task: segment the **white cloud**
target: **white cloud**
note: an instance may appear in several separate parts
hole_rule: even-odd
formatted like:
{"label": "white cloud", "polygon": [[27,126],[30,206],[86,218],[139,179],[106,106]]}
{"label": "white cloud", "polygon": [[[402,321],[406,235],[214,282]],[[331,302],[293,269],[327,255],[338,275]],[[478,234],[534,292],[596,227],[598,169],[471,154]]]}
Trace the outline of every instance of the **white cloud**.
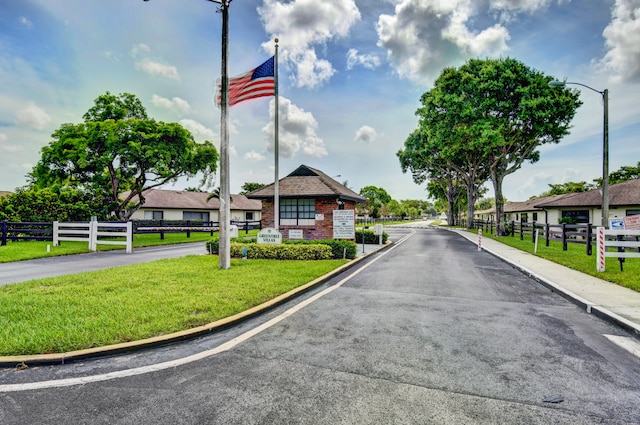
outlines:
{"label": "white cloud", "polygon": [[153,76],[158,76],[179,81],[180,80],[180,76],[175,66],[169,65],[154,61],[150,59],[144,59],[135,63],[135,68],[138,70],[146,73]]}
{"label": "white cloud", "polygon": [[32,29],[33,27],[33,23],[27,18],[23,16],[22,15],[19,19],[19,22],[24,26],[29,29]]}
{"label": "white cloud", "polygon": [[252,162],[259,162],[265,160],[266,158],[264,155],[258,152],[252,150],[252,151],[245,153],[244,158],[246,160]]}
{"label": "white cloud", "polygon": [[477,12],[473,0],[452,0],[446,1],[426,0],[400,0],[396,5],[394,15],[380,14],[376,28],[379,39],[377,44],[387,50],[387,57],[400,76],[418,82],[426,82],[436,77],[444,66],[456,65],[469,57],[493,55],[498,55],[506,51],[509,34],[506,28],[499,24],[480,30],[470,30],[469,26]]}
{"label": "white cloud", "polygon": [[176,96],[171,99],[165,98],[156,94],[152,95],[152,103],[156,106],[169,110],[176,112],[182,115],[189,113],[191,111],[191,107],[189,103],[185,100]]}
{"label": "white cloud", "polygon": [[603,34],[606,40],[608,51],[599,64],[606,69],[613,72],[615,78],[619,80],[640,81],[640,1],[636,0],[617,0],[612,11],[612,19],[608,26],[604,29]]}
{"label": "white cloud", "polygon": [[183,119],[178,122],[193,134],[195,140],[207,140],[213,142],[216,138],[216,133],[212,130],[197,121],[190,119]]}
{"label": "white cloud", "polygon": [[44,110],[34,103],[32,101],[24,108],[15,113],[15,122],[17,125],[24,126],[38,130],[43,130],[52,119]]}
{"label": "white cloud", "polygon": [[145,55],[151,51],[149,46],[145,44],[141,43],[132,46],[131,53],[130,53],[133,58],[143,55]]}
{"label": "white cloud", "polygon": [[[362,18],[354,0],[336,0],[328,1],[306,0],[295,0],[285,3],[275,0],[265,0],[262,6],[257,9],[266,31],[280,39],[280,58],[285,62],[296,68],[296,73],[292,78],[298,87],[315,87],[327,82],[336,71],[327,59],[319,59],[315,47],[322,47],[333,38],[346,36],[353,24]],[[273,51],[273,43],[270,41],[263,44],[263,48],[268,51]]]}
{"label": "white cloud", "polygon": [[357,50],[352,48],[348,50],[347,57],[347,69],[349,70],[353,69],[357,65],[361,65],[366,68],[370,69],[374,69],[380,66],[381,62],[379,57],[375,55],[371,54],[367,54],[359,55]]}
{"label": "white cloud", "polygon": [[[302,149],[302,152],[306,155],[316,157],[326,156],[327,152],[323,140],[316,135],[318,124],[312,113],[307,112],[293,104],[289,99],[279,96],[279,122],[280,126],[279,137],[279,153],[282,157],[291,158]],[[271,100],[269,105],[270,121],[262,130],[268,141],[268,151],[273,152],[274,148],[274,129],[275,101]]]}
{"label": "white cloud", "polygon": [[366,125],[357,130],[355,135],[354,140],[366,143],[371,143],[375,141],[378,135],[375,129],[369,126]]}

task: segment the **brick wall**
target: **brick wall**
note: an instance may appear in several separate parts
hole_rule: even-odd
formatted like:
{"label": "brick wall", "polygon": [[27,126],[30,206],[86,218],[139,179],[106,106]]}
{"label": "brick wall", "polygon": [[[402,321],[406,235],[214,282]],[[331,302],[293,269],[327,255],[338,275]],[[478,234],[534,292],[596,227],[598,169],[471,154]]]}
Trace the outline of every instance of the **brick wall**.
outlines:
{"label": "brick wall", "polygon": [[[324,220],[316,220],[315,225],[311,226],[280,226],[279,229],[286,240],[290,229],[301,229],[305,240],[324,239],[333,239],[333,211],[339,208],[335,198],[321,198],[315,200],[315,214],[324,214]],[[273,200],[265,200],[262,200],[262,227],[274,227],[274,207]],[[356,202],[344,200],[344,209],[355,209]]]}

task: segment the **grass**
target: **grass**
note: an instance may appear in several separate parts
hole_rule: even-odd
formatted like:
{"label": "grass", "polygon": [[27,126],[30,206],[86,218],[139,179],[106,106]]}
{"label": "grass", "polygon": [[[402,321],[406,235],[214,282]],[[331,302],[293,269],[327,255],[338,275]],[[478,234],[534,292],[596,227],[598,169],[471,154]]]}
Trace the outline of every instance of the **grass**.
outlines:
{"label": "grass", "polygon": [[109,269],[108,274],[103,271],[89,272],[37,280],[0,287],[0,355],[17,355],[64,352],[137,340],[188,329],[239,313],[313,280],[347,262],[343,260],[310,261],[232,260],[230,270],[219,270],[217,256],[191,256]]}
{"label": "grass", "polygon": [[[12,242],[8,241],[6,246],[0,246],[0,263],[19,261],[38,258],[85,253],[91,252],[88,248],[88,242],[72,242],[64,241],[57,247],[50,241]],[[212,238],[209,232],[191,232],[191,237],[187,238],[185,233],[165,233],[164,240],[160,239],[160,234],[138,234],[134,235],[133,246],[135,248],[150,246],[206,241]],[[102,245],[98,245],[98,250],[101,251],[117,249],[124,249],[124,246]],[[257,234],[258,230],[251,230],[248,235],[251,236]],[[245,231],[240,231],[239,236],[245,236]]]}
{"label": "grass", "polygon": [[623,265],[624,269],[621,273],[617,257],[606,257],[606,272],[596,272],[596,248],[594,245],[591,257],[586,255],[586,245],[569,242],[567,251],[562,251],[562,242],[550,241],[549,247],[545,246],[545,239],[539,239],[537,254],[534,254],[534,245],[530,236],[521,241],[519,236],[512,237],[508,236],[496,238],[483,232],[483,238],[490,238],[507,245],[587,274],[640,292],[640,259],[634,258],[627,258]]}

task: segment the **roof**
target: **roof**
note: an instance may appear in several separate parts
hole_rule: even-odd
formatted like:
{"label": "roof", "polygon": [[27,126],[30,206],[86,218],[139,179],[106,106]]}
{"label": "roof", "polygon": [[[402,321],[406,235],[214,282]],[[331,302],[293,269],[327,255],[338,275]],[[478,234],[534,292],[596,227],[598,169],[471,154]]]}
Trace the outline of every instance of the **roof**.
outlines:
{"label": "roof", "polygon": [[[557,199],[536,203],[536,208],[574,207],[600,207],[602,204],[602,196],[599,189],[595,189],[587,192],[575,193],[563,195]],[[609,207],[616,207],[636,205],[640,205],[640,179],[634,179],[619,183],[609,186]]]}
{"label": "roof", "polygon": [[[220,203],[218,198],[212,198],[207,202],[207,198],[211,194],[206,192],[174,191],[170,190],[150,189],[143,192],[143,196],[145,201],[141,208],[175,209],[188,210],[219,210]],[[230,210],[237,210],[260,211],[262,208],[261,201],[249,199],[244,195],[232,194]],[[135,196],[134,201],[139,200]]]}
{"label": "roof", "polygon": [[[279,197],[284,198],[300,197],[315,198],[323,197],[332,198],[336,198],[358,202],[366,202],[366,198],[363,197],[347,187],[341,184],[321,171],[305,165],[301,165],[297,169],[287,176],[279,180],[279,185],[278,189]],[[248,194],[247,197],[251,199],[271,199],[274,197],[275,185],[273,183]]]}
{"label": "roof", "polygon": [[[552,195],[552,196],[529,199],[530,200],[519,202],[510,202],[506,203],[503,207],[504,213],[513,213],[533,211],[540,210],[535,206],[541,202],[551,201],[568,195]],[[485,210],[479,211],[475,211],[475,214],[488,214],[495,213],[495,207]]]}
{"label": "roof", "polygon": [[0,197],[4,196],[8,196],[12,194],[12,192],[8,191],[0,191]]}

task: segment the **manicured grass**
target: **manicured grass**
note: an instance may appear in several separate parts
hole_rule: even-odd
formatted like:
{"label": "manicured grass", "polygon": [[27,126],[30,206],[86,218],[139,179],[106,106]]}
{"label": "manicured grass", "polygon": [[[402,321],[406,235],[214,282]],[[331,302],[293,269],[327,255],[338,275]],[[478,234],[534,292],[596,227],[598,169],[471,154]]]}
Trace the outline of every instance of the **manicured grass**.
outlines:
{"label": "manicured grass", "polygon": [[217,256],[190,256],[104,270],[30,281],[0,287],[0,355],[15,355],[64,352],[142,339],[188,329],[239,313],[298,287],[346,263],[345,260],[299,261],[251,260],[232,260],[230,270],[219,270]]}
{"label": "manicured grass", "polygon": [[539,239],[537,254],[534,254],[534,245],[530,236],[521,241],[519,236],[512,237],[508,236],[498,238],[483,233],[483,238],[489,237],[502,243],[579,271],[640,292],[640,259],[634,258],[627,258],[623,265],[624,271],[621,272],[617,258],[606,257],[606,272],[596,272],[596,247],[592,246],[592,256],[586,256],[586,245],[569,242],[567,251],[562,251],[562,242],[550,241],[549,247],[545,246],[545,239]]}
{"label": "manicured grass", "polygon": [[[26,260],[30,259],[73,254],[86,253],[90,252],[87,242],[73,242],[63,241],[59,246],[55,247],[51,241],[38,241],[14,242],[8,241],[6,246],[0,246],[0,263]],[[209,232],[192,232],[190,238],[186,238],[186,233],[166,233],[163,241],[158,234],[138,234],[134,235],[133,246],[138,248],[147,246],[166,245],[171,244],[207,241],[212,238]],[[119,249],[124,249],[124,246],[102,245],[98,245],[98,250],[101,251]],[[259,230],[250,230],[248,236],[256,235]],[[240,231],[239,236],[245,236],[245,231]],[[47,252],[47,246],[49,246],[49,252]]]}

